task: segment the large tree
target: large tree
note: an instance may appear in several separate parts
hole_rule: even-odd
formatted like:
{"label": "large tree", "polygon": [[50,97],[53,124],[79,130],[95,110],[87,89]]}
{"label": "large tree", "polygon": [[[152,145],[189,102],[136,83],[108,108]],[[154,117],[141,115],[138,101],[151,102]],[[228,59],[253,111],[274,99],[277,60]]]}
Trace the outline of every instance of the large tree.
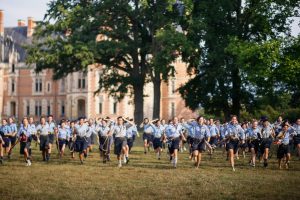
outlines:
{"label": "large tree", "polygon": [[[246,48],[239,48],[240,51],[235,51],[238,45],[246,43],[251,46],[254,45],[263,47],[270,50],[275,46],[267,48],[267,42],[272,41],[272,45],[276,45],[276,41],[282,38],[290,36],[290,31],[291,17],[297,16],[300,0],[281,1],[277,0],[211,0],[193,0],[193,11],[190,15],[188,21],[184,22],[184,28],[188,32],[187,37],[198,45],[201,49],[199,58],[187,55],[185,59],[190,63],[190,68],[195,69],[196,74],[186,85],[181,87],[180,91],[187,104],[190,108],[195,109],[202,105],[207,113],[218,115],[224,114],[227,119],[231,113],[239,115],[241,110],[245,108],[250,110],[256,103],[258,91],[262,91],[272,93],[277,88],[273,86],[274,80],[268,70],[272,65],[266,67],[256,59],[251,59],[250,65],[246,65],[240,59],[242,52],[250,49]],[[276,59],[271,62],[276,64]],[[263,73],[256,73],[257,70]]]}
{"label": "large tree", "polygon": [[[171,64],[179,54],[168,55],[171,51],[169,46],[171,45],[172,52],[179,51],[181,45],[178,41],[184,38],[182,33],[175,31],[176,28],[177,12],[173,7],[174,1],[170,0],[159,1],[151,0],[117,0],[113,1],[109,0],[98,1],[86,0],[57,0],[50,3],[49,8],[43,21],[38,24],[34,37],[33,44],[28,49],[28,63],[36,63],[36,70],[39,71],[49,68],[53,69],[54,73],[54,78],[58,79],[68,74],[76,71],[87,70],[87,67],[92,64],[101,64],[103,72],[99,84],[99,91],[104,91],[120,100],[127,94],[133,94],[134,113],[134,117],[137,122],[141,122],[143,117],[144,95],[144,87],[147,82],[154,81],[159,79],[159,83],[155,82],[155,106],[159,105],[160,99],[160,86],[161,80],[167,81],[169,76],[174,74],[174,68]],[[155,107],[155,117],[159,117],[160,107]],[[169,37],[164,37],[169,33]]]}

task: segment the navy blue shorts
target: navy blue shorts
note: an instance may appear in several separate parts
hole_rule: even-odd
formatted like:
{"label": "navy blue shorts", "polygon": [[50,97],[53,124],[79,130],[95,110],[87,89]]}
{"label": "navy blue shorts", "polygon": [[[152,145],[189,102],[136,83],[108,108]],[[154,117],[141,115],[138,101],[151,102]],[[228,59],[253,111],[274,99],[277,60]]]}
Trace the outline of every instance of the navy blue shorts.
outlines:
{"label": "navy blue shorts", "polygon": [[259,143],[260,144],[258,140],[253,140],[249,142],[249,148],[252,149],[252,148],[256,151],[254,152],[258,152],[259,147]]}
{"label": "navy blue shorts", "polygon": [[49,144],[53,144],[54,142],[54,134],[50,134],[48,135],[49,139]]}
{"label": "navy blue shorts", "polygon": [[200,140],[198,139],[194,139],[192,146],[192,151],[197,151],[204,152],[205,150],[205,143],[204,139]]}
{"label": "navy blue shorts", "polygon": [[20,142],[20,154],[22,154],[23,155],[25,151],[26,148],[28,152],[29,151],[31,144],[32,143],[28,141],[26,142]]}
{"label": "navy blue shorts", "polygon": [[13,136],[15,137],[10,137],[11,143],[12,145],[16,143],[17,139],[17,136]]}
{"label": "navy blue shorts", "polygon": [[293,141],[294,139],[294,144],[296,147],[299,143],[300,145],[300,135],[296,135],[298,136],[294,136]]}
{"label": "navy blue shorts", "polygon": [[239,146],[240,148],[245,149],[249,146],[248,145],[246,141],[245,143],[240,143]]}
{"label": "navy blue shorts", "polygon": [[162,148],[162,143],[161,138],[154,138],[153,143],[153,147],[154,149],[161,148]]}
{"label": "navy blue shorts", "polygon": [[11,141],[9,137],[2,137],[2,138],[4,142],[2,145],[4,148],[8,148],[10,145],[10,143]]}
{"label": "navy blue shorts", "polygon": [[87,142],[88,144],[86,145],[91,146],[92,142],[92,140],[91,136],[89,137],[87,137]]}
{"label": "navy blue shorts", "polygon": [[210,139],[209,144],[212,145],[217,145],[218,140],[217,136],[214,136],[210,137]]}
{"label": "navy blue shorts", "polygon": [[40,138],[40,151],[43,151],[48,149],[49,147],[49,139],[48,135],[41,135]]}
{"label": "navy blue shorts", "polygon": [[60,139],[58,140],[59,146],[60,151],[61,150],[64,144],[65,146],[67,144],[67,140],[65,139]]}
{"label": "navy blue shorts", "polygon": [[116,137],[114,143],[115,141],[114,146],[114,154],[119,155],[117,156],[121,155],[122,149],[124,147],[126,147],[127,143],[127,139],[124,137]]}
{"label": "navy blue shorts", "polygon": [[226,144],[226,150],[229,151],[231,149],[233,149],[235,155],[238,149],[239,140],[231,140],[227,143]]}
{"label": "navy blue shorts", "polygon": [[147,140],[147,144],[148,143],[153,141],[153,135],[152,134],[144,133],[143,136],[143,141]]}
{"label": "navy blue shorts", "polygon": [[173,154],[175,149],[179,150],[177,149],[179,149],[180,138],[178,137],[179,138],[175,138],[171,140],[168,144],[168,146],[170,154]]}
{"label": "navy blue shorts", "polygon": [[289,153],[290,153],[290,149],[289,145],[286,145],[282,144],[280,145],[279,145],[277,153],[277,157],[278,159],[282,159],[284,156],[285,155]]}
{"label": "navy blue shorts", "polygon": [[270,149],[272,143],[272,139],[270,138],[266,138],[268,139],[262,139],[260,147],[261,152],[263,153],[266,148]]}
{"label": "navy blue shorts", "polygon": [[127,138],[127,144],[129,148],[129,151],[133,146],[133,142],[134,142],[133,138]]}
{"label": "navy blue shorts", "polygon": [[78,152],[82,153],[83,151],[87,149],[87,142],[85,138],[81,137],[77,137],[75,143],[75,151]]}

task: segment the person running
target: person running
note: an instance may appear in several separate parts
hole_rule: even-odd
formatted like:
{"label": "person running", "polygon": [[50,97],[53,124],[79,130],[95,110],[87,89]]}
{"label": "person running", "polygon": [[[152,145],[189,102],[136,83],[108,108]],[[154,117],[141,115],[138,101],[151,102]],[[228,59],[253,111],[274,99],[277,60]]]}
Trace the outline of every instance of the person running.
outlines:
{"label": "person running", "polygon": [[296,133],[294,132],[289,131],[289,129],[290,125],[289,125],[288,121],[286,121],[281,124],[282,129],[281,130],[276,137],[276,141],[275,141],[278,146],[277,154],[278,162],[278,168],[281,169],[282,169],[282,163],[284,157],[285,159],[285,166],[287,170],[289,167],[289,163],[291,155],[290,154],[289,139],[290,135],[296,135]]}
{"label": "person running", "polygon": [[195,167],[198,168],[199,168],[201,162],[202,154],[205,150],[205,146],[209,143],[210,139],[210,132],[208,127],[204,123],[204,118],[201,116],[199,116],[196,121],[192,121],[191,124],[194,128],[195,132],[195,134],[192,145],[193,155],[195,159]]}
{"label": "person running", "polygon": [[[186,151],[186,147],[185,146],[186,140],[184,140],[180,135],[180,144],[179,142],[180,150],[181,154],[183,151]],[[184,138],[187,138],[187,131],[183,125],[186,121],[185,120],[183,117],[180,119],[180,123],[182,126],[182,133],[184,136]]]}
{"label": "person running", "polygon": [[46,123],[46,118],[42,116],[40,119],[40,123],[36,128],[38,136],[39,134],[40,147],[40,151],[42,151],[42,155],[43,161],[47,161],[48,162],[50,158],[49,153],[49,128],[50,130],[49,124]]}
{"label": "person running", "polygon": [[31,144],[32,139],[32,135],[35,134],[35,128],[34,131],[31,127],[27,118],[24,118],[22,124],[23,124],[19,130],[18,133],[18,140],[20,143],[20,154],[23,155],[24,155],[25,163],[26,161],[26,166],[31,166],[32,163],[31,158],[29,152]]}
{"label": "person running", "polygon": [[179,144],[180,140],[180,136],[184,139],[185,139],[183,134],[182,133],[182,129],[183,131],[182,125],[178,123],[178,118],[176,117],[174,117],[171,123],[170,123],[166,129],[166,134],[169,145],[168,144],[169,148],[170,158],[172,164],[174,168],[177,168],[178,156]]}
{"label": "person running", "polygon": [[209,119],[209,127],[208,125],[209,131],[211,135],[209,143],[211,145],[212,149],[213,150],[209,152],[210,156],[212,156],[212,154],[217,146],[217,144],[218,138],[220,134],[218,129],[216,125],[215,124],[214,119],[210,118],[212,119]]}
{"label": "person running", "polygon": [[160,160],[161,158],[162,147],[162,143],[164,135],[163,136],[164,128],[161,124],[161,121],[158,119],[156,120],[152,123],[151,124],[154,130],[155,130],[154,132],[153,147],[157,156],[157,159]]}
{"label": "person running", "polygon": [[74,159],[75,157],[74,153],[75,149],[75,142],[76,138],[75,129],[75,121],[71,121],[70,124],[70,126],[68,130],[70,137],[68,142],[68,146],[71,154],[71,158]]}
{"label": "person running", "polygon": [[[116,125],[112,126],[111,130],[110,130],[112,135],[113,134],[115,139],[114,142],[114,154],[117,155],[118,165],[119,168],[122,167],[122,155],[126,155],[126,147],[127,143],[126,136],[126,128],[124,124],[124,118],[120,116],[120,117],[117,118],[117,122]],[[128,163],[128,158],[126,158],[126,163]]]}
{"label": "person running", "polygon": [[247,133],[249,140],[250,138],[249,146],[251,153],[251,158],[249,162],[252,167],[255,167],[256,158],[260,143],[261,139],[261,131],[259,127],[258,126],[258,122],[257,120],[253,120],[251,128],[247,129],[246,135]]}
{"label": "person running", "polygon": [[55,130],[57,135],[55,136],[58,138],[59,148],[59,157],[61,158],[63,157],[65,148],[68,140],[69,140],[70,136],[70,131],[69,133],[67,126],[66,127],[66,122],[63,118],[60,123],[60,127],[59,128]]}
{"label": "person running", "polygon": [[300,161],[300,118],[298,119],[297,120],[294,126],[293,127],[294,130],[296,134],[293,139],[294,139],[294,143],[295,147],[297,150],[297,155]]}
{"label": "person running", "polygon": [[2,133],[0,130],[0,164],[3,164],[3,144],[5,143],[3,139],[2,138]]}
{"label": "person running", "polygon": [[[15,145],[15,144],[17,140],[17,131],[18,133],[16,122],[15,124],[14,119],[13,117],[9,117],[8,122],[10,124],[8,124],[10,128],[11,134],[10,138],[11,142],[11,146]],[[8,158],[10,158],[11,154],[8,154]]]}
{"label": "person running", "polygon": [[127,146],[127,152],[130,153],[133,146],[134,141],[136,136],[138,135],[138,131],[136,125],[134,123],[133,119],[129,119],[129,121],[132,123],[125,123],[126,128],[126,132]]}
{"label": "person running", "polygon": [[99,143],[100,157],[102,157],[103,161],[103,163],[106,163],[108,161],[110,161],[110,138],[112,138],[112,134],[110,133],[111,127],[111,122],[106,119],[101,119],[99,123],[96,128],[97,134],[98,132]]}
{"label": "person running", "polygon": [[148,118],[145,118],[143,122],[140,126],[141,129],[142,127],[144,131],[143,135],[144,147],[144,154],[148,153],[147,152],[147,148],[149,153],[150,149],[151,144],[152,145],[154,129],[153,128],[150,124],[150,122]]}
{"label": "person running", "polygon": [[0,130],[3,142],[2,145],[5,155],[6,153],[9,159],[9,153],[10,155],[9,151],[11,146],[11,142],[10,137],[12,136],[10,127],[7,122],[7,119],[2,119],[2,125],[0,126]]}
{"label": "person running", "polygon": [[[195,130],[194,126],[193,126],[190,124],[186,122],[182,124],[185,128],[187,131],[187,142],[189,146],[189,159],[192,160],[193,158],[193,154],[192,145],[194,141],[195,135]],[[191,119],[191,121],[193,121],[196,119]]]}
{"label": "person running", "polygon": [[[54,143],[55,138],[53,137],[55,137],[55,133],[57,128],[56,129],[56,125],[53,120],[53,116],[51,115],[48,116],[48,121],[47,123],[49,127],[49,142],[48,157],[49,157],[48,159],[49,161],[52,150],[52,146]],[[57,142],[56,146],[57,144],[57,148],[59,151],[59,145]]]}
{"label": "person running", "polygon": [[75,125],[75,129],[74,132],[76,134],[75,147],[75,151],[79,153],[79,155],[80,163],[83,164],[84,158],[84,154],[85,154],[87,150],[87,146],[88,142],[86,137],[89,127],[88,129],[87,123],[86,125],[83,117],[80,117],[77,125]]}
{"label": "person running", "polygon": [[239,147],[241,149],[243,157],[244,159],[246,156],[246,151],[248,147],[248,140],[249,138],[247,134],[248,126],[248,122],[243,122],[241,125],[242,129],[243,129],[245,134],[245,138],[244,142],[241,142],[240,140]]}
{"label": "person running", "polygon": [[231,121],[227,126],[225,134],[226,142],[227,140],[226,146],[227,154],[230,161],[231,166],[233,171],[235,171],[234,159],[234,155],[236,154],[238,148],[239,140],[243,140],[245,139],[244,135],[244,131],[238,123],[237,117],[238,116],[234,115],[231,117]]}
{"label": "person running", "polygon": [[97,134],[96,133],[95,126],[93,119],[89,119],[88,122],[88,129],[89,127],[86,137],[87,137],[87,141],[88,141],[86,154],[84,154],[85,159],[88,155],[88,154],[92,148],[91,146],[92,144],[92,139],[93,135]]}
{"label": "person running", "polygon": [[261,136],[261,142],[260,146],[261,152],[263,155],[264,163],[264,167],[267,167],[268,165],[269,150],[270,150],[273,138],[275,137],[275,132],[271,125],[270,124],[267,118],[264,118],[262,121]]}

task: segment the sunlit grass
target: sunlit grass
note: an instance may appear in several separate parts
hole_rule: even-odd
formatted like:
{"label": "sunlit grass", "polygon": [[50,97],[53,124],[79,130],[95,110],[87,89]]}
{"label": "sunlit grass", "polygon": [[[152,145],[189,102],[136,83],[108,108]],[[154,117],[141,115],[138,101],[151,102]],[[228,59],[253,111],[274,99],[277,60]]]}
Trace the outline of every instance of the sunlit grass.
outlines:
{"label": "sunlit grass", "polygon": [[67,149],[65,157],[61,160],[57,158],[57,150],[54,148],[51,160],[48,164],[41,161],[41,155],[34,143],[32,144],[33,150],[33,163],[31,167],[26,167],[22,157],[18,153],[18,148],[15,149],[11,160],[7,161],[0,168],[0,182],[1,186],[0,193],[1,199],[123,199],[239,199],[298,199],[300,195],[300,161],[293,155],[290,170],[278,170],[274,153],[267,170],[259,163],[255,169],[248,166],[249,155],[236,161],[236,172],[232,172],[228,162],[220,149],[216,151],[212,159],[205,152],[200,169],[195,169],[186,152],[179,154],[178,169],[173,169],[165,152],[163,152],[162,159],[158,161],[153,151],[145,156],[140,142],[134,147],[130,157],[130,163],[120,169],[117,166],[116,156],[112,155],[112,161],[104,165],[101,161],[96,147],[82,166],[79,161],[78,156],[72,160]]}

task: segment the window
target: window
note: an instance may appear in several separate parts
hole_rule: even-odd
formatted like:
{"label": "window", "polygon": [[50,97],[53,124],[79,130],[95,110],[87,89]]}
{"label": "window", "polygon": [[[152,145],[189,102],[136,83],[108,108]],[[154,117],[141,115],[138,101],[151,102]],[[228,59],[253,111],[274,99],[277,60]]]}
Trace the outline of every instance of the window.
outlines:
{"label": "window", "polygon": [[14,78],[11,83],[11,90],[13,94],[15,91],[15,83]]}
{"label": "window", "polygon": [[35,92],[42,92],[42,79],[39,79],[39,78],[35,80]]}
{"label": "window", "polygon": [[172,80],[171,83],[171,94],[174,94],[176,90],[175,81],[176,80]]}
{"label": "window", "polygon": [[83,73],[79,74],[78,85],[78,89],[85,89],[86,87],[86,79],[85,78],[86,74],[81,74]]}
{"label": "window", "polygon": [[27,102],[26,105],[27,103],[26,108],[26,114],[27,116],[30,115],[30,105],[28,100]]}
{"label": "window", "polygon": [[50,115],[51,113],[51,108],[50,101],[48,101],[47,104],[47,115]]}
{"label": "window", "polygon": [[82,88],[85,89],[85,78],[83,78],[82,81]]}
{"label": "window", "polygon": [[65,106],[64,101],[62,101],[61,106],[61,116],[64,116],[65,114]]}
{"label": "window", "polygon": [[41,101],[36,101],[35,104],[35,115],[37,116],[41,116],[42,114],[42,110]]}
{"label": "window", "polygon": [[103,107],[102,103],[99,103],[99,114],[102,114],[102,105]]}
{"label": "window", "polygon": [[12,73],[15,73],[15,64],[12,64]]}
{"label": "window", "polygon": [[81,89],[81,79],[78,79],[78,89]]}
{"label": "window", "polygon": [[61,79],[60,91],[63,92],[65,92],[65,79]]}
{"label": "window", "polygon": [[171,117],[175,117],[175,104],[173,101],[171,104]]}
{"label": "window", "polygon": [[49,82],[47,85],[47,92],[50,92],[51,88],[51,86]]}
{"label": "window", "polygon": [[11,116],[16,116],[16,102],[11,102],[10,104],[11,112]]}
{"label": "window", "polygon": [[114,102],[113,105],[113,114],[116,114],[117,112],[117,102]]}

